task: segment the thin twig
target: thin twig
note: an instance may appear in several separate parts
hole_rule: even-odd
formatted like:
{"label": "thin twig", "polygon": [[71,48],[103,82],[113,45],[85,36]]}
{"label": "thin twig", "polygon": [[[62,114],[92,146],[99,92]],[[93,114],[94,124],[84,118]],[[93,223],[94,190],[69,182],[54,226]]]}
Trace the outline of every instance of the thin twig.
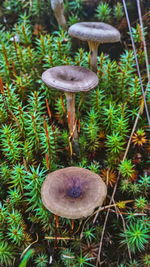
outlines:
{"label": "thin twig", "polygon": [[141,34],[144,50],[145,58],[146,66],[148,81],[150,84],[150,78],[149,63],[147,50],[146,43],[144,34],[144,30],[142,17],[141,10],[140,2],[139,0],[135,0],[137,1],[137,6],[139,18],[140,26],[141,30]]}
{"label": "thin twig", "polygon": [[[132,129],[129,140],[127,144],[127,146],[123,157],[123,161],[125,160],[128,153],[131,142],[132,137],[135,131],[139,118],[143,108],[143,103],[141,103],[141,105]],[[100,263],[100,258],[102,246],[103,239],[107,222],[108,216],[109,216],[110,208],[109,208],[106,215],[102,232],[100,241],[98,254],[96,266],[98,266],[99,261]],[[118,183],[120,177],[120,173],[118,173],[117,181],[114,188],[112,195],[112,197],[109,203],[111,205],[113,199],[115,195]],[[145,104],[145,99],[147,91],[149,87],[150,77],[148,71],[148,83],[146,87],[146,89],[143,95],[143,98]],[[126,10],[126,14],[128,15],[126,7],[124,0],[123,0],[124,6]],[[136,52],[135,54],[135,59],[137,59]],[[134,42],[133,40],[133,48],[134,46],[135,48]],[[148,114],[148,122],[149,120],[149,112]],[[132,37],[132,32],[130,32],[130,33]],[[96,216],[97,218],[98,214],[98,212]],[[149,125],[150,127],[150,122]],[[133,37],[131,38],[133,39]],[[135,49],[134,51],[136,51]],[[129,23],[130,25],[130,22]],[[143,85],[142,86],[143,88]]]}
{"label": "thin twig", "polygon": [[[121,212],[120,211],[120,210],[116,205],[116,208],[118,212],[116,213],[119,213],[120,216],[122,220],[123,226],[124,231],[126,231],[126,226],[125,221]],[[128,252],[130,260],[132,260],[131,253],[128,242],[127,243]],[[115,205],[115,200],[114,199],[112,200]],[[127,237],[126,235],[126,239],[127,241]]]}
{"label": "thin twig", "polygon": [[38,239],[38,234],[36,232],[36,240],[34,241],[30,244],[29,245],[22,253],[20,257],[20,259],[23,258],[23,257],[27,251],[33,244],[37,243],[39,238]]}
{"label": "thin twig", "polygon": [[[139,110],[131,132],[123,158],[122,162],[123,161],[125,160],[128,153],[131,142],[132,137],[135,130],[141,113],[143,108],[143,103],[141,103]],[[141,77],[140,71],[139,70],[139,66],[136,53],[136,50],[132,34],[131,27],[129,19],[127,10],[125,1],[123,0],[122,0],[123,2],[124,7],[127,19],[129,29],[132,43],[134,54],[136,62],[137,70],[138,70],[139,78]],[[102,231],[99,245],[99,249],[97,258],[96,267],[97,267],[99,263],[102,260],[100,259],[101,253],[103,240],[105,231],[108,218],[110,210],[110,208],[109,208],[106,215]],[[146,87],[145,92],[142,89],[144,103],[146,111],[148,122],[150,128],[150,121],[149,114],[146,102],[146,94],[149,87],[150,78],[148,73],[148,83]],[[119,179],[120,179],[120,173],[119,171],[116,183],[114,187],[114,188],[111,199],[109,203],[111,205],[115,195]],[[143,86],[142,79],[140,79],[141,88],[143,88]]]}
{"label": "thin twig", "polygon": [[[122,220],[123,228],[125,232],[126,230],[126,226],[125,221],[121,212],[119,208],[116,206],[117,214],[119,214]],[[128,242],[127,243],[128,252],[130,260],[132,260],[131,253]],[[113,198],[112,200],[115,205],[115,201]],[[127,237],[126,235],[126,239],[127,241]]]}
{"label": "thin twig", "polygon": [[[142,102],[134,124],[131,132],[130,137],[128,141],[126,149],[124,154],[122,162],[123,161],[125,160],[128,153],[131,142],[132,137],[137,125],[138,121],[139,118],[142,110],[143,105]],[[102,244],[104,236],[106,226],[108,217],[109,216],[110,208],[107,211],[107,213],[105,219],[103,228],[100,241],[99,245],[99,249],[98,254],[96,266],[97,267],[99,262],[100,262],[100,258],[101,254]],[[120,179],[120,175],[121,175],[119,171],[117,178],[116,184],[115,184],[111,199],[110,200],[109,205],[111,205],[115,195],[119,179]],[[147,87],[144,94],[146,95],[147,90],[148,86]]]}
{"label": "thin twig", "polygon": [[134,54],[136,65],[137,70],[139,78],[141,88],[144,101],[145,109],[146,113],[149,126],[150,128],[150,118],[148,109],[146,101],[146,96],[144,92],[144,89],[141,75],[139,65],[137,54],[137,53],[133,37],[132,32],[131,26],[129,18],[127,9],[125,0],[121,0],[123,1],[123,4],[124,8],[127,21],[130,34],[131,41]]}
{"label": "thin twig", "polygon": [[55,239],[60,240],[79,240],[77,241],[81,240],[79,239],[68,237],[54,237],[46,236],[45,239],[48,240],[57,240]]}
{"label": "thin twig", "polygon": [[[120,216],[122,220],[123,226],[124,231],[126,231],[126,226],[125,221],[122,214],[121,213],[119,209],[120,208],[117,208]],[[132,260],[131,252],[129,246],[128,241],[127,244],[128,252],[130,260]],[[128,240],[127,239],[127,235],[126,238],[127,242]]]}
{"label": "thin twig", "polygon": [[134,202],[134,200],[125,200],[127,201],[122,201],[114,203],[115,204],[110,204],[103,207],[97,208],[99,209],[95,211],[91,216],[93,216],[95,213],[96,215],[93,220],[93,222],[94,224],[97,218],[98,213],[101,211],[112,208],[113,206],[116,210],[116,207],[118,207],[120,202],[122,202],[126,204],[129,203]]}

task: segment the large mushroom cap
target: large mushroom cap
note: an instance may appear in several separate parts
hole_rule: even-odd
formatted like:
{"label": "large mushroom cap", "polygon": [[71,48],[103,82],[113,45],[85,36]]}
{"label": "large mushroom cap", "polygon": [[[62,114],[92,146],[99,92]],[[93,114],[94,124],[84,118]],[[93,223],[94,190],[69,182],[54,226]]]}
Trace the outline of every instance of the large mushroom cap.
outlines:
{"label": "large mushroom cap", "polygon": [[98,85],[98,79],[97,75],[93,72],[83,67],[77,66],[69,66],[65,65],[63,66],[57,66],[49,69],[45,71],[42,75],[42,79],[45,84],[50,87],[67,92],[73,92],[88,91],[94,88]]}
{"label": "large mushroom cap", "polygon": [[43,183],[41,193],[43,203],[48,210],[55,214],[65,218],[76,219],[89,216],[97,206],[101,206],[102,205],[107,193],[106,185],[105,184],[100,177],[100,176],[86,169],[75,167],[70,167],[55,171],[49,174],[48,175]]}
{"label": "large mushroom cap", "polygon": [[120,41],[120,34],[118,30],[112,26],[108,24],[100,22],[80,22],[75,24],[70,27],[68,33],[73,37],[75,37],[81,40],[88,41],[93,41],[101,43],[111,43]]}

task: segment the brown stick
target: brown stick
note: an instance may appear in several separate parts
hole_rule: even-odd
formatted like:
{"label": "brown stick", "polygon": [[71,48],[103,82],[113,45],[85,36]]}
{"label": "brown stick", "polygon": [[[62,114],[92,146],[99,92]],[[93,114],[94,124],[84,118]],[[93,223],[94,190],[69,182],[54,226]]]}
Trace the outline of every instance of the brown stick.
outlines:
{"label": "brown stick", "polygon": [[[136,118],[130,135],[127,145],[122,161],[124,161],[126,159],[130,146],[132,137],[135,130],[143,108],[143,101],[142,101]],[[101,252],[102,248],[103,240],[105,231],[108,218],[110,210],[110,207],[107,211],[107,212],[104,223],[103,228],[101,235],[99,246],[99,248],[97,260],[96,267],[97,267],[100,261]],[[120,177],[120,173],[119,171],[116,183],[114,187],[111,199],[109,203],[111,205],[115,195],[118,184]],[[148,84],[145,91],[145,97],[147,92],[148,86]]]}

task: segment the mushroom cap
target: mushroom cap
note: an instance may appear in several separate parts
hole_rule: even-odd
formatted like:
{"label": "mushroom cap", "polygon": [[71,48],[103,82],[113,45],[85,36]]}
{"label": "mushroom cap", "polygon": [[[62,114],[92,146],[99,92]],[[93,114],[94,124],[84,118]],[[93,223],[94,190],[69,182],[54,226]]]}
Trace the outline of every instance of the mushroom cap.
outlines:
{"label": "mushroom cap", "polygon": [[42,79],[45,84],[49,87],[55,88],[62,91],[68,92],[72,92],[89,91],[94,88],[98,85],[98,79],[97,75],[93,72],[83,67],[79,66],[71,66],[65,65],[63,66],[57,66],[49,69],[45,71],[42,75]]}
{"label": "mushroom cap", "polygon": [[56,215],[67,218],[72,219],[76,219],[89,216],[97,206],[101,206],[102,205],[107,193],[107,189],[105,184],[100,176],[86,169],[77,167],[69,167],[49,173],[42,185],[41,194],[43,203],[46,208]]}
{"label": "mushroom cap", "polygon": [[102,43],[112,43],[120,41],[120,33],[117,29],[110,25],[102,22],[80,22],[70,26],[68,33],[70,35],[84,41],[92,41]]}

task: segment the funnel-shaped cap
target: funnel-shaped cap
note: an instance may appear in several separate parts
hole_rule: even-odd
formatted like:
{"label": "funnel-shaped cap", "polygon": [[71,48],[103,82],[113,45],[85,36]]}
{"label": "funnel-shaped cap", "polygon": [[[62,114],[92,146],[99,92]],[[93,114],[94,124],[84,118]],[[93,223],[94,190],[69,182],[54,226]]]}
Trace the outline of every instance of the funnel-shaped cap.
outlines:
{"label": "funnel-shaped cap", "polygon": [[76,219],[89,216],[94,210],[98,206],[102,205],[107,193],[107,189],[105,184],[102,180],[100,176],[88,170],[83,168],[73,167],[69,167],[59,170],[55,171],[49,174],[46,178],[42,186],[41,194],[43,203],[48,210],[55,214],[65,218]]}

